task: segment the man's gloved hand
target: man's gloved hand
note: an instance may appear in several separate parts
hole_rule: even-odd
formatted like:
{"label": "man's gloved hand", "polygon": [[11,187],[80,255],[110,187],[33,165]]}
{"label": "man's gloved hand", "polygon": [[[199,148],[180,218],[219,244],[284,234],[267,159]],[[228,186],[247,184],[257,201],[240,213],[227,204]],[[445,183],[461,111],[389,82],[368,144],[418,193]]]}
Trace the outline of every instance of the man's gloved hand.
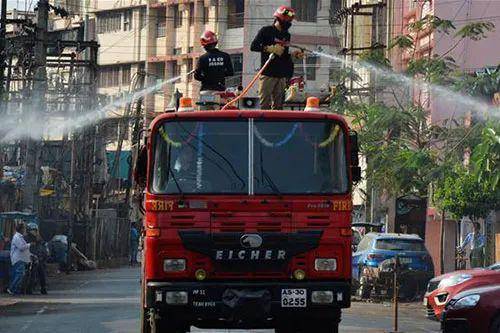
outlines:
{"label": "man's gloved hand", "polygon": [[297,59],[304,59],[305,57],[305,53],[301,50],[297,50],[292,52],[292,56]]}
{"label": "man's gloved hand", "polygon": [[278,44],[273,44],[275,45],[270,45],[265,47],[265,50],[266,52],[276,54],[277,56],[281,56],[284,53],[285,49],[282,45]]}

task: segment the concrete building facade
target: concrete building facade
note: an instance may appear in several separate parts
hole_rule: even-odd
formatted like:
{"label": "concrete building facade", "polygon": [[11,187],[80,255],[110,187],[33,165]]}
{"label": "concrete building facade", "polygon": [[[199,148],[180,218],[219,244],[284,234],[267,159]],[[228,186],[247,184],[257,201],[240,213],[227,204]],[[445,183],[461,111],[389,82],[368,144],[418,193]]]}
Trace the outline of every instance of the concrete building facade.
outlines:
{"label": "concrete building facade", "polygon": [[[250,44],[260,28],[273,23],[273,14],[278,5],[287,5],[297,8],[297,18],[291,30],[292,43],[313,49],[320,49],[325,52],[336,52],[339,45],[339,27],[330,23],[329,18],[331,7],[338,0],[287,0],[280,3],[267,0],[189,0],[181,1],[170,0],[147,3],[148,31],[146,71],[164,80],[181,75],[181,79],[172,85],[165,85],[164,91],[148,99],[147,110],[161,113],[170,102],[172,94],[177,90],[185,95],[192,96],[196,101],[200,86],[191,76],[186,76],[194,67],[198,58],[203,51],[199,43],[199,37],[204,30],[212,30],[219,35],[219,48],[231,55],[235,71],[235,76],[227,80],[227,86],[234,87],[248,84],[260,67],[260,55],[250,51]],[[328,89],[330,61],[312,57],[307,60],[307,74],[311,89]],[[301,76],[303,65],[296,66],[296,74]],[[256,96],[256,86],[248,95]],[[150,85],[155,81],[149,80]]]}

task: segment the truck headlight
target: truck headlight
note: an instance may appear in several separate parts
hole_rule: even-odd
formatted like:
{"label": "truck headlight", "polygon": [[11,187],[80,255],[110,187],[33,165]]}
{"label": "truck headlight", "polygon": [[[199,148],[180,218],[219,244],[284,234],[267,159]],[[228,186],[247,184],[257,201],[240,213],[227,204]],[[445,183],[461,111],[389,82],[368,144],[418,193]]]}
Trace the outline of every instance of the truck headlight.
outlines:
{"label": "truck headlight", "polygon": [[186,260],[184,259],[165,259],[164,262],[163,268],[165,272],[181,272],[186,270]]}
{"label": "truck headlight", "polygon": [[315,259],[315,270],[318,271],[336,271],[337,269],[337,263],[336,259],[330,258],[317,258],[319,259]]}
{"label": "truck headlight", "polygon": [[166,302],[167,304],[176,305],[183,305],[188,303],[188,296],[187,292],[183,291],[173,291],[169,292],[166,292]]}

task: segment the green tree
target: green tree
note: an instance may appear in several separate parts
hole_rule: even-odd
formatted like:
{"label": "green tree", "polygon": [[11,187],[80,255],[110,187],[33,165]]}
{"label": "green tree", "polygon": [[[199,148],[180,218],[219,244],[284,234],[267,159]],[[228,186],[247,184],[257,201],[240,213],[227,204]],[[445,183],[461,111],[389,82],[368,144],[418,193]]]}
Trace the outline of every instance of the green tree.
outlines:
{"label": "green tree", "polygon": [[448,173],[442,182],[439,183],[434,194],[434,198],[441,209],[451,213],[453,217],[459,219],[465,216],[470,217],[474,222],[479,218],[486,218],[490,212],[498,207],[500,198],[500,192],[498,188],[494,189],[490,188],[488,182],[480,182],[475,174],[463,167]]}
{"label": "green tree", "polygon": [[[457,195],[459,190],[451,185],[452,177],[449,170],[456,170],[463,165],[464,154],[473,147],[472,160],[475,169],[469,173],[461,172],[460,177],[484,176],[488,165],[492,165],[490,160],[491,144],[479,145],[485,123],[475,121],[472,126],[464,126],[466,119],[454,119],[438,124],[430,124],[428,112],[429,95],[425,91],[426,85],[434,85],[467,92],[476,96],[489,95],[497,87],[498,73],[487,77],[467,75],[459,71],[454,59],[449,56],[450,52],[467,39],[475,41],[487,37],[488,33],[494,29],[494,25],[488,22],[473,22],[457,29],[452,21],[444,20],[432,15],[428,15],[414,22],[407,27],[408,34],[397,36],[390,44],[389,48],[400,48],[414,54],[401,78],[393,74],[391,64],[380,49],[363,53],[359,58],[365,68],[372,69],[371,86],[366,87],[371,94],[363,96],[357,91],[350,91],[344,99],[336,98],[343,103],[331,103],[334,108],[344,107],[347,115],[353,117],[353,125],[359,131],[361,150],[367,161],[366,177],[370,185],[380,189],[394,197],[409,194],[427,196],[430,183],[443,184],[438,180],[450,178],[445,186],[450,191],[455,188]],[[445,54],[425,57],[416,57],[415,37],[429,30],[455,36],[456,42]],[[343,78],[362,86],[361,76],[350,73]],[[469,190],[482,191],[471,195],[482,194],[484,184],[467,183]],[[488,171],[487,176],[493,178],[489,186],[499,183]],[[415,86],[409,86],[409,78],[417,78]],[[484,202],[486,206],[491,205],[491,201],[487,197]],[[439,193],[435,199],[448,198]],[[443,203],[442,207],[449,207]]]}

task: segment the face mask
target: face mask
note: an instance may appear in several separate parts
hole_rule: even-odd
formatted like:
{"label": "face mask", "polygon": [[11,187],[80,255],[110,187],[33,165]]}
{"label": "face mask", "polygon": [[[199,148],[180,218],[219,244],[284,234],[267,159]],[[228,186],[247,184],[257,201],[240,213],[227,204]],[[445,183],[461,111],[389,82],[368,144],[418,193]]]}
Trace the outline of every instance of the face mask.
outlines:
{"label": "face mask", "polygon": [[287,21],[283,22],[280,22],[280,24],[285,31],[291,29],[289,28],[293,25],[292,24],[291,22],[286,22]]}

